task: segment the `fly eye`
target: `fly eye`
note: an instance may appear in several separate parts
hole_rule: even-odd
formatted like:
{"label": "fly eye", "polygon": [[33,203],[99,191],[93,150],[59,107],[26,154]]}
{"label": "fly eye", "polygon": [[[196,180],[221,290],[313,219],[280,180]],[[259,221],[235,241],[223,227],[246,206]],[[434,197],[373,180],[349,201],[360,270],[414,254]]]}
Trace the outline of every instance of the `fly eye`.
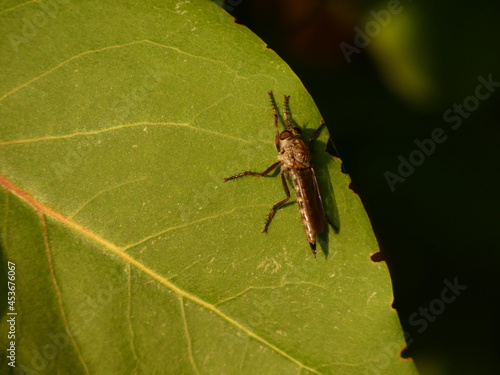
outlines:
{"label": "fly eye", "polygon": [[281,132],[280,137],[281,140],[283,140],[290,137],[291,135],[291,133],[290,132],[285,130],[286,131]]}

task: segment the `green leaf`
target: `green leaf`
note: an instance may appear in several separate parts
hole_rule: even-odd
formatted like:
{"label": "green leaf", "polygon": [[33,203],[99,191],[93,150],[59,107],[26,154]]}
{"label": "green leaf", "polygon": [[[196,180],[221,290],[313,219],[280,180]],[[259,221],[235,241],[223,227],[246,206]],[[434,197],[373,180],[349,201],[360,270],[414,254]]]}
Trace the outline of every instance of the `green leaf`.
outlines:
{"label": "green leaf", "polygon": [[[7,284],[7,262],[15,263],[15,307],[13,311],[2,296],[1,344],[5,352],[9,349],[7,313],[17,311],[14,340],[16,368],[29,374],[46,373],[276,374],[305,373],[336,374],[416,374],[413,362],[399,358],[405,343],[396,312],[391,308],[392,292],[386,264],[372,262],[369,256],[377,251],[377,244],[359,198],[348,188],[349,178],[340,172],[340,161],[324,153],[328,132],[322,132],[315,149],[316,167],[329,215],[341,225],[339,235],[330,230],[319,239],[322,250],[315,260],[305,239],[296,204],[279,209],[266,235],[259,232],[270,207],[285,196],[279,178],[243,178],[223,184],[221,179],[247,169],[262,171],[276,160],[272,114],[266,91],[273,89],[281,107],[283,94],[291,95],[290,105],[293,118],[309,136],[322,120],[311,98],[284,62],[255,36],[213,4],[205,1],[86,2],[85,1],[7,3],[0,12],[2,41],[0,95],[0,184],[4,292]],[[9,362],[4,352],[2,367]]]}

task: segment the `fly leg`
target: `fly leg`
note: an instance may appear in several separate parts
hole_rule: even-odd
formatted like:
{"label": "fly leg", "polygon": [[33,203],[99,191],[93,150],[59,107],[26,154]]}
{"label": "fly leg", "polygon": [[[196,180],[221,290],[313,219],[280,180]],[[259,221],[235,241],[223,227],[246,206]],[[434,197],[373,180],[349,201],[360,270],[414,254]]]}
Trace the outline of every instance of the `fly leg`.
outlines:
{"label": "fly leg", "polygon": [[312,153],[314,143],[315,141],[318,137],[321,131],[325,126],[325,123],[322,121],[320,125],[315,131],[312,135],[310,139],[309,148],[311,151]]}
{"label": "fly leg", "polygon": [[285,95],[284,98],[284,109],[283,114],[286,124],[287,127],[294,127],[294,126],[290,118],[289,109],[289,100],[290,96]]}
{"label": "fly leg", "polygon": [[273,111],[274,117],[274,123],[276,131],[275,138],[275,146],[278,152],[280,152],[279,129],[279,118],[277,106],[275,101],[274,96],[272,91],[269,91],[268,94],[269,95]]}
{"label": "fly leg", "polygon": [[223,178],[224,183],[225,182],[241,177],[248,175],[254,176],[257,177],[263,177],[265,176],[278,167],[280,163],[280,161],[278,161],[267,168],[264,172],[260,173],[252,172],[250,171],[242,172],[236,175],[227,178]]}
{"label": "fly leg", "polygon": [[283,185],[284,190],[286,195],[286,198],[274,205],[271,210],[269,214],[267,219],[266,219],[264,227],[261,232],[267,233],[267,231],[268,227],[278,208],[279,208],[285,204],[290,198],[290,193],[289,189],[287,185],[285,174],[281,171],[281,177]]}

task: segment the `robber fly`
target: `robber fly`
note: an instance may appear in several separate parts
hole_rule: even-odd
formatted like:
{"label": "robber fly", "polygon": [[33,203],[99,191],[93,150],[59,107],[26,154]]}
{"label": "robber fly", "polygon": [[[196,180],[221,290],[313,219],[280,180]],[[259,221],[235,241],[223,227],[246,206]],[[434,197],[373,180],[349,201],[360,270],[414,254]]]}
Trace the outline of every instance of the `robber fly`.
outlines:
{"label": "robber fly", "polygon": [[274,124],[276,129],[275,142],[276,149],[279,153],[277,161],[261,173],[247,171],[224,179],[224,182],[248,175],[259,177],[265,176],[278,167],[281,167],[281,178],[286,198],[274,205],[268,215],[262,232],[267,232],[268,227],[278,208],[284,205],[290,198],[290,193],[287,183],[288,176],[296,193],[300,214],[307,238],[315,258],[316,256],[316,235],[322,233],[329,221],[325,214],[315,172],[312,165],[311,150],[314,143],[325,123],[321,122],[320,127],[313,133],[308,147],[301,138],[301,130],[292,123],[289,112],[289,96],[284,96],[284,108],[283,115],[286,125],[285,130],[279,132],[279,116],[277,106],[272,91],[268,91],[274,115]]}

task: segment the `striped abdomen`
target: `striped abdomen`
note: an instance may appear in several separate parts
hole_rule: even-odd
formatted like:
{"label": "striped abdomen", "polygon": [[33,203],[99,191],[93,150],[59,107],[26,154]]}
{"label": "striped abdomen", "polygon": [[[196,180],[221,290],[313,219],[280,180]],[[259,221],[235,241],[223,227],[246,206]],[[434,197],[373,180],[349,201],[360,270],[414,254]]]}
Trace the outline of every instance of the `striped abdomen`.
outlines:
{"label": "striped abdomen", "polygon": [[316,234],[320,234],[325,230],[326,222],[326,218],[315,173],[312,167],[307,168],[293,169],[287,169],[286,172],[290,177],[296,194],[300,213],[308,241],[315,252],[316,244]]}

